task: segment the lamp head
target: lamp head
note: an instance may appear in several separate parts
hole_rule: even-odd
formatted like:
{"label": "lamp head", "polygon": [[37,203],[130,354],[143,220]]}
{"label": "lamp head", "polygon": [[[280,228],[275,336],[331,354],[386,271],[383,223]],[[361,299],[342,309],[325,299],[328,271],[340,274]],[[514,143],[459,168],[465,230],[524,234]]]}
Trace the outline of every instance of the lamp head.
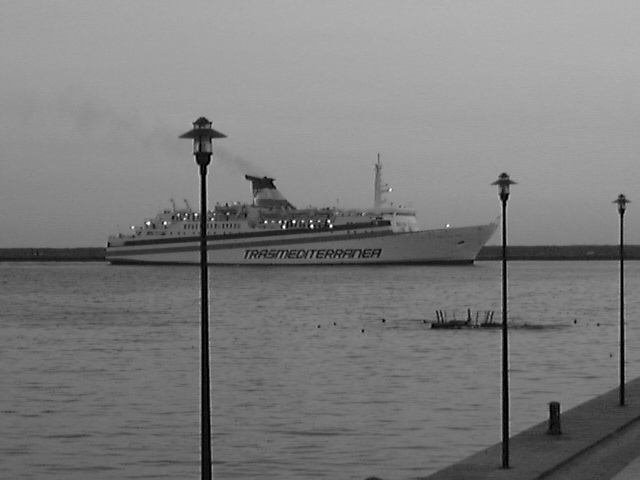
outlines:
{"label": "lamp head", "polygon": [[189,138],[193,139],[193,153],[197,156],[211,156],[213,145],[212,138],[226,138],[226,135],[213,129],[212,126],[212,122],[205,117],[199,117],[193,124],[193,129],[179,136],[179,138]]}
{"label": "lamp head", "polygon": [[619,194],[618,198],[612,202],[618,204],[618,211],[620,215],[624,215],[626,208],[626,204],[631,203],[631,201],[627,199],[625,195],[621,193],[622,194]]}
{"label": "lamp head", "polygon": [[508,199],[510,191],[510,184],[516,184],[516,182],[511,180],[507,173],[504,172],[499,175],[498,179],[490,184],[498,186],[499,195],[500,199],[504,202]]}

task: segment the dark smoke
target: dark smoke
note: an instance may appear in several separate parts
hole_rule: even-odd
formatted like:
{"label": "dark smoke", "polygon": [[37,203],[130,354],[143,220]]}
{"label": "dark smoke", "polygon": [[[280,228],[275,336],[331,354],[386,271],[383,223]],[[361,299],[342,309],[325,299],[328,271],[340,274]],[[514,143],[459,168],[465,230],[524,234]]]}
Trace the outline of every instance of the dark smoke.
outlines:
{"label": "dark smoke", "polygon": [[218,162],[244,175],[244,174],[261,177],[270,176],[265,169],[255,165],[249,161],[238,155],[231,153],[228,149],[223,146],[214,145],[213,161]]}

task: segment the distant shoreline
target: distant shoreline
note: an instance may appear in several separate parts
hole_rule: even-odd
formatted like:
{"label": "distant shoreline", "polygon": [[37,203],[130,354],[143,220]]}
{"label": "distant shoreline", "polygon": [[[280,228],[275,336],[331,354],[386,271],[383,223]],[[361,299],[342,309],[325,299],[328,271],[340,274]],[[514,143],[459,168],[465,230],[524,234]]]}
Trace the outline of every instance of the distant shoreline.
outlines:
{"label": "distant shoreline", "polygon": [[[509,246],[507,253],[509,260],[598,260],[618,260],[619,245],[563,245],[561,246]],[[38,262],[53,261],[65,262],[74,261],[81,262],[96,261],[105,262],[105,247],[85,247],[83,248],[0,248],[0,262],[9,262],[34,261]],[[501,259],[501,246],[486,246],[481,249],[476,261],[492,261]],[[625,260],[640,260],[640,245],[625,245]]]}
{"label": "distant shoreline", "polygon": [[15,261],[15,262],[28,261],[105,261],[105,247],[87,247],[85,248],[0,248],[0,262]]}
{"label": "distant shoreline", "polygon": [[[509,260],[619,260],[619,245],[559,245],[557,246],[507,246],[507,256]],[[489,260],[498,260],[502,258],[502,246],[485,246],[481,250],[477,258],[478,261]],[[624,250],[624,254],[625,260],[640,260],[640,245],[625,245]]]}

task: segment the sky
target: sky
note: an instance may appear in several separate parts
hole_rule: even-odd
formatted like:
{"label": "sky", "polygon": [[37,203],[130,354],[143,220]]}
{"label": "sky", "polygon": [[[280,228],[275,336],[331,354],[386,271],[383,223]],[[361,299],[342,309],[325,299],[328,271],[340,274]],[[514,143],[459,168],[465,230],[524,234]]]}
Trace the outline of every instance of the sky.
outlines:
{"label": "sky", "polygon": [[243,174],[271,175],[284,196],[295,205],[369,207],[373,202],[373,166],[380,152],[385,181],[393,186],[389,201],[416,209],[419,223],[429,228],[484,224],[501,214],[496,187],[489,184],[505,171],[516,181],[507,206],[510,244],[616,244],[620,219],[612,202],[622,191],[632,201],[625,216],[626,243],[640,243],[640,94],[640,2],[611,0],[519,1],[232,0],[202,1],[59,1],[1,0],[0,5],[0,247],[70,247],[103,246],[109,234],[123,232],[176,202],[197,205],[199,178],[189,141],[177,138],[200,116],[207,116],[227,138],[216,141],[209,179],[209,202],[250,201],[250,187]]}

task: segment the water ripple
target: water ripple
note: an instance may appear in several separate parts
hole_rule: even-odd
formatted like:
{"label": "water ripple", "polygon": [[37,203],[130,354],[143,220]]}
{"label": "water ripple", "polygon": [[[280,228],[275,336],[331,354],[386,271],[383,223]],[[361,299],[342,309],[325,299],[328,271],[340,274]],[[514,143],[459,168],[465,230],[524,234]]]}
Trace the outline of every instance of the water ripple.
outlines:
{"label": "water ripple", "polygon": [[[499,440],[500,330],[439,331],[428,328],[434,311],[496,310],[500,307],[499,262],[482,262],[472,268],[406,267],[323,269],[213,268],[211,314],[212,357],[213,461],[215,479],[266,479],[365,478],[372,475],[395,480],[420,477]],[[196,478],[199,470],[199,281],[197,269],[177,267],[118,268],[100,264],[4,264],[0,264],[2,317],[0,344],[0,452],[4,476],[14,479]],[[550,400],[560,401],[564,410],[616,385],[617,358],[616,262],[513,262],[510,275],[510,357],[512,428],[515,433],[545,418]],[[628,376],[640,376],[640,349],[628,349]],[[629,292],[640,286],[640,265],[631,262],[626,271]],[[640,297],[630,296],[626,309],[630,319],[640,314]],[[628,322],[629,344],[640,342],[640,325]]]}

